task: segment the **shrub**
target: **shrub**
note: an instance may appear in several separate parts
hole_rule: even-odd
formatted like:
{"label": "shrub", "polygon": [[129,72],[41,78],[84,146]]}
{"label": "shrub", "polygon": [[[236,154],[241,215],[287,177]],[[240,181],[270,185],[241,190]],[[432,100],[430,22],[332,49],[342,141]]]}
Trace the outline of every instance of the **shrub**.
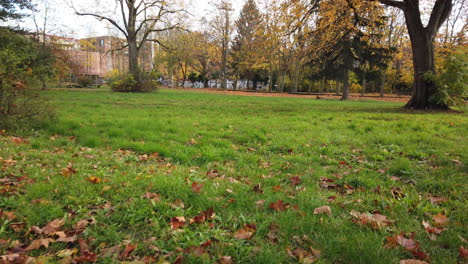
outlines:
{"label": "shrub", "polygon": [[25,128],[32,126],[53,116],[50,106],[44,97],[41,96],[39,86],[42,68],[46,66],[40,63],[41,60],[36,47],[29,39],[12,32],[9,30],[0,28],[0,129],[16,129]]}
{"label": "shrub", "polygon": [[435,83],[437,87],[437,91],[431,100],[439,104],[445,104],[449,106],[464,104],[464,100],[468,95],[468,50],[463,50],[449,56],[445,59],[441,74],[435,76],[432,74],[427,74],[426,78]]}
{"label": "shrub", "polygon": [[108,81],[111,87],[112,91],[117,92],[152,92],[158,88],[158,83],[151,73],[142,73],[139,77],[140,80],[136,80],[134,76],[130,74],[126,74],[117,76],[113,76],[112,78],[108,79]]}
{"label": "shrub", "polygon": [[83,77],[79,77],[77,81],[79,86],[83,88],[90,87],[94,84],[94,80],[90,77],[86,76],[81,76]]}

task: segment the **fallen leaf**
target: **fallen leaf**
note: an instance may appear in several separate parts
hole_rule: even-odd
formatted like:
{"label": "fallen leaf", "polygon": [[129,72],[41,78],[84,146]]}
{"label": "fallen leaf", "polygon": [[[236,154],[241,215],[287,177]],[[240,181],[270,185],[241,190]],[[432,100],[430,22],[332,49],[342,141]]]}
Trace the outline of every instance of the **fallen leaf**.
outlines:
{"label": "fallen leaf", "polygon": [[36,250],[41,248],[42,247],[43,247],[47,249],[49,246],[50,242],[53,242],[53,240],[48,238],[46,239],[38,239],[33,241],[25,250],[25,251]]}
{"label": "fallen leaf", "polygon": [[324,206],[314,209],[314,215],[325,214],[329,216],[331,216],[332,212],[330,207],[328,206]]}
{"label": "fallen leaf", "polygon": [[291,177],[290,180],[292,186],[296,186],[300,184],[301,182],[301,178],[297,176],[293,176],[295,177]]}
{"label": "fallen leaf", "polygon": [[63,224],[64,224],[64,220],[60,219],[56,219],[47,224],[41,231],[42,234],[50,235],[60,230]]}
{"label": "fallen leaf", "polygon": [[86,180],[91,183],[96,184],[98,184],[102,182],[103,181],[99,178],[94,176],[91,176],[86,179]]}
{"label": "fallen leaf", "polygon": [[72,175],[77,173],[77,170],[74,169],[71,163],[69,164],[68,164],[66,168],[63,169],[61,173],[62,175],[62,176],[66,177],[70,177]]}
{"label": "fallen leaf", "polygon": [[69,257],[73,255],[76,255],[78,253],[78,249],[74,248],[75,249],[67,249],[61,250],[56,253],[56,257],[57,256],[61,258]]}
{"label": "fallen leaf", "polygon": [[431,195],[430,200],[430,202],[435,205],[437,205],[444,202],[447,202],[448,200],[447,198],[437,197],[432,197]]}
{"label": "fallen leaf", "polygon": [[129,245],[131,244],[127,245],[126,246],[124,250],[120,255],[120,258],[124,260],[128,258],[129,256],[137,247],[136,245]]}
{"label": "fallen leaf", "polygon": [[459,251],[459,257],[463,259],[468,259],[468,250],[462,246],[460,246]]}
{"label": "fallen leaf", "polygon": [[404,260],[400,260],[400,264],[428,264],[427,262],[415,259],[408,259]]}
{"label": "fallen leaf", "polygon": [[238,239],[250,240],[255,232],[256,230],[256,226],[253,224],[246,224],[245,223],[244,228],[239,229],[235,234],[234,237]]}
{"label": "fallen leaf", "polygon": [[97,261],[97,254],[87,251],[83,251],[80,256],[74,258],[73,261],[78,263],[89,262],[93,263]]}
{"label": "fallen leaf", "polygon": [[77,236],[72,236],[70,237],[60,238],[56,240],[56,242],[69,243],[73,243],[77,241]]}
{"label": "fallen leaf", "polygon": [[232,258],[233,257],[227,256],[223,256],[219,258],[217,262],[219,264],[231,264],[233,263]]}
{"label": "fallen leaf", "polygon": [[439,227],[444,226],[448,223],[449,219],[446,216],[439,213],[439,214],[433,216],[432,218],[437,225]]}
{"label": "fallen leaf", "polygon": [[196,183],[198,182],[193,182],[191,188],[192,186],[192,191],[195,193],[200,193],[202,189],[204,186],[204,184]]}
{"label": "fallen leaf", "polygon": [[157,203],[160,202],[160,195],[156,193],[151,193],[149,192],[144,195],[143,196],[144,200],[145,199],[151,200]]}
{"label": "fallen leaf", "polygon": [[370,225],[373,229],[378,230],[382,228],[393,224],[395,221],[387,219],[387,217],[383,215],[377,214],[361,213],[353,210],[349,213],[354,217],[353,222],[354,222],[360,225]]}
{"label": "fallen leaf", "polygon": [[171,229],[178,229],[186,225],[186,221],[185,217],[173,217],[170,222]]}
{"label": "fallen leaf", "polygon": [[277,211],[277,212],[286,210],[289,205],[290,204],[284,204],[282,200],[277,200],[279,201],[270,204],[269,207],[269,208],[274,210]]}

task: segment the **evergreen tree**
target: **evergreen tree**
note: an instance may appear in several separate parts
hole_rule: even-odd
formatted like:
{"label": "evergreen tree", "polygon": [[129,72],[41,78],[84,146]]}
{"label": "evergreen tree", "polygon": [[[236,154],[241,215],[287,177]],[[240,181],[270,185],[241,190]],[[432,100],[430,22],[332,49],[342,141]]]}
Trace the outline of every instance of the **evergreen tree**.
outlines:
{"label": "evergreen tree", "polygon": [[256,82],[263,79],[262,68],[265,66],[262,51],[262,44],[264,40],[264,23],[262,15],[259,10],[255,1],[256,0],[247,0],[240,14],[239,18],[236,22],[236,32],[237,34],[234,40],[232,51],[232,67],[234,70],[237,77],[254,81],[254,89],[256,86]]}
{"label": "evergreen tree", "polygon": [[18,14],[18,9],[32,8],[31,2],[28,0],[1,0],[0,3],[0,21],[5,21],[9,19],[18,19],[22,17],[23,15],[19,13]]}

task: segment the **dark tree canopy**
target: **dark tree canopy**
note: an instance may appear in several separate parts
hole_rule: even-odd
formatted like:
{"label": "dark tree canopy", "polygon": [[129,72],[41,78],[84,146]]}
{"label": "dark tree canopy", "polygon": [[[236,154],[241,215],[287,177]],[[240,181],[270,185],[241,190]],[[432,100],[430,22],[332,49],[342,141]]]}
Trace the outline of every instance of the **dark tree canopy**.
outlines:
{"label": "dark tree canopy", "polygon": [[5,21],[9,19],[18,19],[22,17],[23,15],[18,12],[21,9],[32,8],[32,6],[30,0],[0,0],[0,19],[1,21]]}

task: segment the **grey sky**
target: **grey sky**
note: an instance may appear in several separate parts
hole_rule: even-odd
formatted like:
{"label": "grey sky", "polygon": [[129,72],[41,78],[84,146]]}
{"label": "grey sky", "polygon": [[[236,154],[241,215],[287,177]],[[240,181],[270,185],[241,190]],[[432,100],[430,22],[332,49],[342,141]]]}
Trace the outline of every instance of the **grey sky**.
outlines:
{"label": "grey sky", "polygon": [[[66,4],[71,0],[35,0],[39,2],[46,1],[49,3],[50,7],[48,31],[49,34],[61,35],[76,38],[89,36],[104,35],[109,34],[109,27],[93,18],[89,17],[82,17],[75,15],[73,10]],[[195,16],[188,20],[193,22],[193,27],[196,27],[196,22],[203,17],[209,17],[212,12],[213,8],[212,2],[217,0],[185,0],[191,13]],[[113,0],[72,0],[78,6],[85,6],[96,7],[96,2],[99,4],[106,4],[108,1],[113,2]],[[35,27],[32,17],[24,19],[19,25],[33,30]],[[234,15],[237,16],[245,0],[233,0],[232,2],[235,10]],[[42,21],[40,12],[37,16],[37,21]],[[41,5],[39,5],[39,9],[41,9]]]}

